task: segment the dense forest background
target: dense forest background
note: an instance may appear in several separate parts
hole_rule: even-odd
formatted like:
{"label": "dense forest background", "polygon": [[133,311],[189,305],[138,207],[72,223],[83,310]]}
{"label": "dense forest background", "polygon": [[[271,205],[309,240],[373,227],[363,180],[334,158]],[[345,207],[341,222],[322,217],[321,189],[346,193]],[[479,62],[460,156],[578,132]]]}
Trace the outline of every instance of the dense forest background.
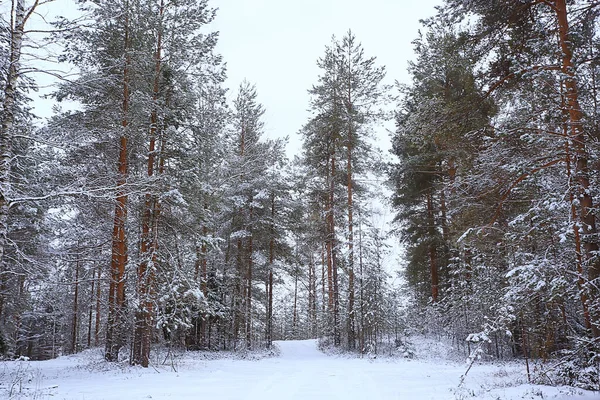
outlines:
{"label": "dense forest background", "polygon": [[[244,81],[228,103],[224,59],[214,50],[219,36],[209,28],[217,12],[207,0],[111,0],[79,3],[81,18],[60,18],[45,29],[28,26],[39,8],[53,5],[13,0],[0,21],[1,120],[0,139],[0,352],[7,358],[46,359],[102,345],[106,359],[148,366],[153,347],[245,351],[270,347],[274,339],[320,337],[323,345],[361,354],[407,351],[411,335],[424,334],[446,339],[471,358],[543,360],[546,380],[597,387],[600,361],[600,256],[596,220],[600,167],[599,88],[600,70],[599,3],[589,0],[446,0],[415,40],[410,85],[387,86],[385,70],[350,31],[333,39],[317,62],[320,72],[309,92],[310,117],[301,129],[303,149],[292,161],[285,157],[285,140],[264,139],[265,111],[252,84]],[[47,66],[35,50],[52,45],[62,49],[55,62],[71,67],[77,74],[66,76],[50,68],[41,71],[60,79],[52,98],[62,107],[42,126],[35,124],[30,95],[37,87],[30,74]],[[378,151],[376,131],[393,118],[393,163]],[[395,221],[382,230],[375,205],[388,202],[396,211]],[[386,264],[391,239],[406,250],[398,268]],[[400,280],[389,276],[392,269],[399,269]]]}

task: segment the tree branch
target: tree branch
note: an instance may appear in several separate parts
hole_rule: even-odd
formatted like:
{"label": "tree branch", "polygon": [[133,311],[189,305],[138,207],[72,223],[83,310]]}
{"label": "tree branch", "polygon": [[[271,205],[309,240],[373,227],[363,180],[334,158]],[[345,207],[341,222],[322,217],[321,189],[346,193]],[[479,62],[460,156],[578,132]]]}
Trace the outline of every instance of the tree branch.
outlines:
{"label": "tree branch", "polygon": [[502,78],[491,86],[483,97],[486,98],[490,96],[493,91],[494,91],[508,81],[518,76],[525,74],[529,72],[546,71],[559,71],[563,68],[561,66],[553,65],[538,65],[534,66],[531,66],[516,72],[511,73]]}
{"label": "tree branch", "polygon": [[488,226],[493,225],[501,213],[502,207],[514,188],[521,182],[528,177],[542,170],[559,163],[567,160],[562,158],[555,160],[551,161],[543,165],[533,169],[519,176],[507,190],[502,197],[496,210],[495,214],[492,219],[488,224]]}

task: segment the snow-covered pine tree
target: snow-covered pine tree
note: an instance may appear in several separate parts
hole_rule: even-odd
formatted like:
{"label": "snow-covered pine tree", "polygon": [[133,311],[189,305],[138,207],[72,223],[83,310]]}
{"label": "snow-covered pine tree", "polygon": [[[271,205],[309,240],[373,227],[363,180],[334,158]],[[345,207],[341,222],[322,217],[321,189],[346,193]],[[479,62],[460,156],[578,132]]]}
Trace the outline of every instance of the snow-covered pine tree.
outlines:
{"label": "snow-covered pine tree", "polygon": [[268,264],[272,266],[270,248],[274,233],[273,218],[273,196],[279,197],[279,179],[276,175],[283,162],[283,141],[262,141],[264,108],[257,100],[256,88],[245,81],[240,86],[234,103],[231,130],[227,139],[224,191],[225,212],[224,216],[227,228],[224,233],[226,240],[225,261],[227,272],[232,329],[229,332],[234,349],[242,338],[246,349],[251,349],[258,333],[256,329],[255,307],[252,302],[256,294],[255,282],[257,278],[256,272]]}
{"label": "snow-covered pine tree", "polygon": [[[363,49],[350,30],[340,41],[333,38],[332,44],[326,48],[325,55],[317,63],[322,71],[319,81],[310,91],[313,116],[303,130],[306,164],[324,179],[323,195],[325,219],[325,247],[326,251],[329,306],[333,339],[336,345],[341,345],[342,322],[340,316],[340,284],[337,268],[342,267],[348,279],[346,324],[344,329],[347,347],[352,350],[356,347],[355,316],[355,268],[354,195],[362,190],[356,177],[365,176],[372,172],[372,151],[368,138],[372,132],[373,124],[382,118],[381,106],[386,96],[386,88],[382,83],[385,73],[384,68],[376,65],[376,59],[365,57]],[[344,240],[340,242],[336,230],[336,225],[345,227]],[[339,243],[345,243],[347,251],[343,253]],[[342,204],[339,199],[341,195],[346,199]]]}

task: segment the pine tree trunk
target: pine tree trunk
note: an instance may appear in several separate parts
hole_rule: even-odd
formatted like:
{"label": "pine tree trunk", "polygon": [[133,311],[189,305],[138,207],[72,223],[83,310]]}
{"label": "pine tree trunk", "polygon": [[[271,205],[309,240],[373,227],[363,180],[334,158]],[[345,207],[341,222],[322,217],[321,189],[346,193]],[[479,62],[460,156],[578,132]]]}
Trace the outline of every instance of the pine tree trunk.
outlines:
{"label": "pine tree trunk", "polygon": [[[202,276],[201,289],[203,294],[206,299],[208,295],[208,280],[207,257],[207,242],[205,238],[208,236],[208,227],[204,224],[202,228],[202,233],[204,238],[202,242],[201,251],[202,258],[201,259],[201,270]],[[208,206],[206,204],[203,209],[207,210]]]}
{"label": "pine tree trunk", "polygon": [[298,287],[298,275],[299,275],[297,270],[295,270],[294,277],[294,290],[293,311],[292,330],[293,338],[297,340],[297,309]]}
{"label": "pine tree trunk", "polygon": [[348,277],[349,281],[348,298],[348,313],[347,330],[348,350],[355,350],[355,323],[354,300],[355,293],[354,292],[355,279],[354,274],[354,259],[353,226],[353,195],[352,172],[352,134],[350,126],[348,132],[347,159],[347,191],[348,221]]}
{"label": "pine tree trunk", "polygon": [[[580,232],[578,224],[577,208],[575,202],[575,195],[573,189],[575,185],[573,181],[572,170],[571,150],[568,139],[565,143],[566,167],[567,177],[569,189],[569,200],[571,213],[572,227],[574,238],[576,261],[576,269],[578,277],[577,283],[580,299],[582,306],[584,325],[590,332],[592,329],[587,294],[586,295],[583,265],[583,256],[581,242]],[[564,90],[564,85],[561,85],[561,107],[565,116],[563,123],[563,133],[565,138],[569,138],[568,126],[567,122],[569,119],[565,102]]]}
{"label": "pine tree trunk", "polygon": [[328,311],[331,317],[333,314],[334,299],[333,284],[333,252],[332,229],[333,209],[333,178],[330,167],[331,154],[327,160],[327,177],[328,193],[325,207],[326,221],[326,245],[327,267],[328,302]]}
{"label": "pine tree trunk", "polygon": [[335,181],[336,171],[334,150],[332,151],[331,158],[331,177],[329,199],[330,208],[329,211],[329,232],[330,260],[332,273],[333,289],[333,325],[334,345],[338,347],[341,343],[341,336],[339,330],[339,302],[338,279],[338,271],[336,259],[336,249],[335,226],[334,208],[335,200],[334,191],[335,193]]}
{"label": "pine tree trunk", "polygon": [[[253,266],[253,244],[252,229],[251,227],[250,236],[248,241],[247,268],[247,276],[246,283],[247,287],[246,291],[247,295],[246,308],[246,349],[249,350],[252,348],[252,292]],[[254,207],[250,206],[250,221],[252,221],[253,215],[253,208]],[[249,202],[252,203],[252,200]]]}
{"label": "pine tree trunk", "polygon": [[365,315],[364,304],[364,281],[363,258],[362,233],[361,222],[360,207],[358,211],[359,215],[359,277],[359,281],[360,287],[359,291],[360,315],[360,321],[359,340],[360,352],[364,354],[365,348],[365,332],[364,319]]}
{"label": "pine tree trunk", "polygon": [[[162,66],[162,28],[165,1],[161,0],[158,15],[158,23],[156,49],[154,57],[155,64],[153,85],[152,106],[150,118],[149,141],[149,147],[147,159],[147,176],[150,186],[145,195],[144,210],[142,220],[142,229],[140,241],[140,253],[141,261],[138,267],[138,288],[139,308],[136,312],[136,323],[132,363],[145,367],[149,366],[151,334],[153,325],[153,309],[154,301],[153,297],[157,243],[157,221],[158,196],[152,190],[156,155],[156,146],[158,127],[158,104]],[[161,152],[165,150],[161,147]]]}
{"label": "pine tree trunk", "polygon": [[325,244],[321,242],[321,287],[322,291],[321,298],[321,310],[322,316],[325,316],[326,306],[326,275]]}
{"label": "pine tree trunk", "polygon": [[91,346],[91,335],[92,331],[93,313],[93,304],[95,293],[95,271],[93,271],[90,294],[90,302],[88,308],[88,314],[87,339],[86,348],[90,348]]}
{"label": "pine tree trunk", "polygon": [[200,277],[201,259],[202,259],[201,254],[201,249],[200,245],[196,244],[195,247],[196,255],[196,259],[194,269],[194,281],[197,282],[199,277]]}
{"label": "pine tree trunk", "polygon": [[100,338],[99,333],[100,335],[101,317],[101,275],[102,269],[98,267],[97,279],[96,284],[96,297],[95,318],[94,341],[94,346],[98,346],[100,342]]}
{"label": "pine tree trunk", "polygon": [[274,225],[275,209],[275,194],[271,193],[271,219],[270,230],[269,253],[269,266],[267,282],[267,300],[266,343],[267,348],[271,348],[273,336],[272,327],[273,305],[273,271],[274,255],[275,233]]}
{"label": "pine tree trunk", "polygon": [[317,290],[316,281],[316,269],[314,255],[311,251],[309,262],[309,310],[310,332],[311,337],[316,336],[316,321],[317,323],[316,314],[317,316],[316,307]]}
{"label": "pine tree trunk", "polygon": [[91,339],[93,320],[94,299],[95,297],[96,276],[96,271],[94,268],[92,271],[92,278],[91,283],[90,294],[88,314],[88,320],[87,343],[87,348],[91,348]]}
{"label": "pine tree trunk", "polygon": [[[592,327],[589,309],[588,298],[585,288],[584,272],[583,267],[583,255],[581,241],[580,230],[578,226],[578,219],[577,210],[575,202],[575,195],[572,190],[569,190],[569,199],[571,212],[572,228],[574,235],[575,252],[576,258],[577,284],[582,305],[584,325],[588,330],[592,331]],[[571,158],[569,142],[565,142],[566,166],[569,188],[574,188],[572,173],[571,175]],[[564,123],[564,130],[567,131],[567,125]]]}
{"label": "pine tree trunk", "polygon": [[237,349],[237,343],[239,336],[240,325],[243,323],[242,318],[242,304],[245,300],[245,285],[242,285],[242,279],[244,279],[245,275],[243,264],[243,251],[242,240],[238,238],[237,243],[237,253],[236,257],[237,271],[235,278],[235,285],[233,298],[235,299],[232,309],[234,314],[233,317],[233,327],[234,349]]}
{"label": "pine tree trunk", "polygon": [[[205,299],[208,299],[208,285],[207,256],[207,243],[206,238],[208,234],[208,228],[205,223],[202,228],[203,239],[201,248],[197,248],[199,266],[201,270],[202,277],[200,287]],[[200,324],[200,344],[202,348],[207,348],[207,343],[208,341],[206,336],[207,330],[208,314],[202,314]],[[204,204],[205,213],[208,208],[208,204]],[[197,280],[198,269],[195,274]]]}
{"label": "pine tree trunk", "polygon": [[432,302],[437,302],[439,291],[439,284],[437,252],[436,246],[434,242],[435,228],[435,223],[432,194],[430,189],[427,193],[427,210],[428,232],[430,237],[429,250],[430,274],[431,282]]}
{"label": "pine tree trunk", "polygon": [[78,309],[79,297],[79,272],[80,268],[79,263],[79,245],[77,248],[77,258],[75,266],[74,292],[73,301],[73,313],[71,335],[71,346],[72,354],[77,353],[78,335],[78,327],[79,323],[78,319],[79,307]]}
{"label": "pine tree trunk", "polygon": [[353,171],[352,166],[353,150],[353,122],[352,118],[354,109],[353,105],[352,90],[352,78],[353,74],[352,63],[351,46],[349,45],[347,49],[348,74],[346,108],[348,121],[347,134],[347,188],[348,236],[348,277],[349,281],[348,298],[348,311],[347,330],[348,350],[354,350],[356,346],[355,339],[355,335],[354,286],[355,282],[354,271],[353,212]]}
{"label": "pine tree trunk", "polygon": [[125,270],[128,256],[127,252],[126,233],[127,207],[128,194],[125,187],[128,175],[128,141],[127,136],[129,105],[129,85],[131,62],[129,51],[130,47],[129,32],[129,5],[127,1],[124,22],[125,35],[124,40],[125,66],[123,72],[122,133],[119,142],[118,177],[114,218],[112,240],[111,271],[109,293],[109,304],[105,350],[105,360],[110,361],[118,361],[119,350],[124,344],[123,330],[125,323]]}
{"label": "pine tree trunk", "polygon": [[[596,223],[593,210],[594,206],[590,191],[590,186],[588,162],[589,157],[586,146],[586,138],[583,128],[583,117],[579,102],[578,86],[572,59],[573,55],[569,35],[568,13],[566,0],[556,0],[554,5],[559,29],[558,37],[562,56],[562,71],[564,80],[566,103],[569,117],[568,121],[569,135],[575,154],[575,172],[574,177],[577,184],[576,198],[580,205],[579,219],[583,237],[583,248],[585,252],[585,261],[588,267],[588,277],[590,282],[596,282],[600,275],[600,257],[596,256],[599,246],[594,237],[597,233]],[[598,310],[594,310],[591,314],[591,321],[592,333],[594,337],[600,337],[600,319]],[[599,291],[593,283],[588,292],[590,303],[594,304],[600,296]]]}

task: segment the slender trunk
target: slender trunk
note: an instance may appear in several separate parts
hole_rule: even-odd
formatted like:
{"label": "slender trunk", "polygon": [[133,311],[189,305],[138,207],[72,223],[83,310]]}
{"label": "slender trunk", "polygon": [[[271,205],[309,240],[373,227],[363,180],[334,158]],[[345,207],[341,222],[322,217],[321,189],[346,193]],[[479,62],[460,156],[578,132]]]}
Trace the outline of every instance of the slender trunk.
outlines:
{"label": "slender trunk", "polygon": [[200,275],[201,261],[202,257],[201,256],[201,246],[197,244],[196,244],[195,248],[196,252],[196,258],[194,270],[194,281],[197,282]]}
{"label": "slender trunk", "polygon": [[[442,238],[444,242],[444,246],[448,248],[449,236],[449,230],[447,218],[447,212],[446,199],[445,190],[442,188],[440,191],[440,208],[441,216],[442,234]],[[448,251],[450,249],[445,249]]]}
{"label": "slender trunk", "polygon": [[317,291],[316,280],[317,282],[316,273],[316,267],[314,258],[314,254],[311,252],[309,260],[309,306],[310,328],[310,333],[313,338],[316,334],[316,317],[317,313],[316,311]]}
{"label": "slender trunk", "polygon": [[269,253],[269,266],[267,284],[267,295],[268,299],[266,329],[267,327],[266,342],[267,348],[271,348],[273,335],[272,328],[273,302],[273,270],[274,256],[275,234],[274,224],[275,212],[275,194],[271,193],[271,217],[270,230]]}
{"label": "slender trunk", "polygon": [[[203,327],[204,325],[204,316],[198,315],[194,325],[195,329],[194,330],[194,345],[200,346],[203,341],[204,337]],[[196,283],[198,280],[200,272],[201,260],[201,249],[200,245],[196,244],[195,249],[196,257],[194,271],[194,282]],[[200,284],[202,285],[202,281]]]}
{"label": "slender trunk", "polygon": [[272,344],[273,338],[273,271],[272,266],[269,271],[269,276],[268,280],[269,292],[268,296],[269,308],[268,331],[269,335],[268,338],[269,348]]}
{"label": "slender trunk", "polygon": [[88,319],[87,342],[87,348],[91,348],[91,337],[93,317],[93,308],[95,293],[96,278],[95,280],[96,271],[94,268],[92,271],[92,278],[90,292],[90,298],[88,314]]}
{"label": "slender trunk", "polygon": [[12,139],[17,109],[17,89],[20,73],[21,50],[23,44],[25,24],[28,17],[35,7],[33,5],[29,13],[25,12],[24,0],[13,0],[11,10],[10,43],[10,52],[8,62],[8,69],[3,90],[2,109],[2,121],[0,125],[0,279],[2,279],[2,286],[0,292],[0,318],[4,307],[4,291],[5,281],[4,272],[7,268],[4,258],[5,252],[8,245],[8,231],[10,202],[9,197],[11,189],[11,164],[13,157]]}
{"label": "slender trunk", "polygon": [[[579,103],[578,86],[573,63],[572,43],[569,37],[568,13],[566,0],[556,0],[554,6],[557,17],[559,32],[559,41],[562,57],[562,71],[564,78],[565,94],[568,113],[568,131],[575,157],[575,172],[574,177],[577,184],[576,197],[580,205],[579,220],[583,235],[582,239],[585,258],[588,268],[588,281],[596,281],[600,276],[600,258],[595,255],[600,248],[594,237],[597,232],[595,217],[593,211],[594,205],[589,189],[590,185],[588,163],[589,157],[586,146],[586,137],[584,133],[582,120],[583,116]],[[600,336],[600,319],[597,312],[591,312],[591,322],[592,334],[595,338]],[[592,304],[600,297],[598,289],[591,285],[588,291],[589,300]]]}
{"label": "slender trunk", "polygon": [[[207,287],[208,280],[207,257],[207,243],[206,238],[208,234],[208,227],[204,224],[202,228],[202,233],[204,238],[202,242],[201,251],[202,256],[201,261],[201,271],[202,275],[201,290],[206,298],[208,294],[208,285]],[[204,208],[205,210],[209,207],[205,204]]]}
{"label": "slender trunk", "polygon": [[352,85],[351,79],[352,75],[352,65],[351,48],[348,47],[347,57],[348,63],[347,102],[346,107],[348,116],[347,143],[347,184],[348,240],[348,277],[349,281],[348,298],[348,311],[347,330],[348,350],[355,350],[355,334],[354,289],[355,280],[354,273],[353,214],[353,171],[352,166],[353,144],[352,118],[353,112]]}
{"label": "slender trunk", "polygon": [[309,303],[308,307],[309,327],[310,337],[313,337],[316,333],[316,269],[315,264],[314,255],[311,250],[309,257],[309,283],[308,287],[309,293]]}
{"label": "slender trunk", "polygon": [[333,312],[334,299],[333,284],[333,264],[332,259],[333,249],[332,232],[333,206],[332,200],[333,198],[333,178],[330,167],[331,155],[327,158],[327,178],[328,192],[325,209],[326,219],[326,245],[327,267],[328,302],[328,310],[331,316]]}
{"label": "slender trunk", "polygon": [[437,302],[439,291],[439,281],[437,261],[437,250],[434,242],[435,228],[434,223],[435,225],[432,194],[430,189],[427,193],[427,210],[428,232],[430,237],[429,250],[430,274],[431,282],[432,302]]}
{"label": "slender trunk", "polygon": [[528,378],[528,382],[531,382],[530,371],[529,363],[528,342],[526,334],[526,332],[523,321],[521,321],[521,335],[523,350],[524,359],[525,359],[527,378]]}
{"label": "slender trunk", "polygon": [[325,244],[321,242],[321,286],[322,290],[321,305],[321,311],[323,316],[325,315],[326,295],[326,272],[325,249]]}
{"label": "slender trunk", "polygon": [[77,353],[78,331],[78,327],[79,323],[78,318],[79,308],[78,310],[79,276],[80,264],[79,257],[79,245],[77,248],[77,258],[75,266],[74,292],[73,303],[73,316],[72,320],[71,345],[72,354]]}
{"label": "slender trunk", "polygon": [[[201,273],[201,278],[200,287],[205,299],[208,297],[208,291],[207,252],[207,242],[206,238],[208,234],[208,228],[205,223],[202,228],[202,233],[203,237],[201,246],[196,246],[196,250],[197,256],[195,274],[195,280],[199,279],[197,274]],[[200,329],[199,335],[202,348],[206,348],[207,344],[206,332],[207,326],[208,315],[201,314]],[[204,204],[205,213],[208,208],[208,204]]]}
{"label": "slender trunk", "polygon": [[329,213],[329,218],[330,228],[329,232],[330,236],[329,240],[331,252],[331,263],[333,287],[333,324],[334,342],[335,346],[339,346],[341,343],[341,336],[339,330],[339,302],[338,279],[338,268],[336,260],[336,247],[335,228],[334,207],[335,201],[334,190],[335,192],[334,178],[336,174],[336,169],[334,152],[331,153],[331,177],[329,199],[330,208]]}
{"label": "slender trunk", "polygon": [[[153,324],[153,315],[154,301],[153,297],[155,274],[155,266],[157,246],[157,239],[158,197],[155,191],[153,181],[157,150],[158,116],[158,105],[162,67],[162,27],[165,1],[161,0],[159,8],[156,48],[154,59],[155,64],[153,85],[152,108],[150,117],[149,140],[149,147],[147,159],[147,175],[149,187],[145,195],[144,210],[142,220],[142,229],[140,241],[140,247],[141,261],[138,267],[138,295],[140,302],[139,308],[136,312],[136,323],[132,363],[148,368],[150,353],[151,335]],[[160,152],[164,151],[163,145]]]}
{"label": "slender trunk", "polygon": [[448,161],[448,176],[450,180],[450,189],[451,193],[455,193],[455,187],[454,187],[456,176],[457,169],[455,159],[451,157]]}
{"label": "slender trunk", "polygon": [[365,313],[364,308],[364,283],[363,260],[362,231],[360,212],[360,207],[359,209],[359,273],[359,281],[360,287],[359,291],[360,313],[360,321],[359,340],[359,344],[361,353],[365,352],[365,338],[364,329],[365,331],[364,322]]}
{"label": "slender trunk", "polygon": [[119,350],[124,344],[123,330],[125,322],[125,268],[128,260],[126,236],[127,205],[128,197],[125,187],[128,174],[128,140],[127,136],[130,92],[129,87],[131,59],[129,53],[130,42],[129,37],[129,6],[126,2],[124,21],[125,34],[124,41],[125,64],[123,72],[122,130],[122,134],[119,141],[118,175],[112,241],[111,271],[109,293],[109,305],[106,336],[105,357],[106,361],[118,361]]}
{"label": "slender trunk", "polygon": [[94,341],[94,345],[98,347],[100,339],[99,333],[100,335],[101,317],[101,275],[102,269],[98,267],[96,287],[96,297],[95,318]]}
{"label": "slender trunk", "polygon": [[[231,253],[231,232],[229,232],[227,236],[227,243],[222,271],[222,276],[221,285],[230,290],[222,290],[220,298],[222,304],[227,304],[228,296],[229,294],[230,313],[230,317],[233,317],[233,302],[235,283],[232,285],[229,274]],[[227,347],[227,341],[230,336],[231,338],[231,330],[227,329],[225,321],[231,321],[232,318],[224,319],[223,324],[219,324],[219,332],[221,333],[222,343],[222,347],[225,351]]]}
{"label": "slender trunk", "polygon": [[296,268],[294,279],[294,291],[293,312],[293,322],[292,326],[293,332],[293,339],[297,339],[297,308],[298,286],[298,275],[299,275],[297,270]]}
{"label": "slender trunk", "polygon": [[355,281],[354,270],[353,215],[353,195],[352,172],[352,141],[351,130],[349,127],[348,132],[347,167],[347,191],[348,221],[348,277],[349,281],[348,298],[348,313],[347,330],[348,350],[355,350],[355,323],[354,300],[355,293],[354,292]]}
{"label": "slender trunk", "polygon": [[[247,292],[246,313],[246,349],[250,350],[252,346],[251,347],[252,327],[252,290],[253,268],[253,245],[252,228],[250,231],[250,236],[248,241],[247,268],[247,278],[246,283],[247,287],[246,292]],[[252,221],[253,215],[253,208],[254,207],[250,206],[250,221]]]}
{"label": "slender trunk", "polygon": [[[576,269],[578,278],[577,283],[582,305],[584,324],[587,330],[591,330],[592,328],[588,304],[588,299],[585,288],[585,283],[583,265],[583,257],[581,243],[580,231],[578,225],[578,221],[577,210],[575,202],[575,196],[573,192],[573,178],[571,172],[571,158],[569,142],[565,142],[566,164],[567,175],[569,186],[569,199],[571,212],[572,228],[574,235],[576,262]],[[567,125],[564,123],[564,130],[567,134]]]}
{"label": "slender trunk", "polygon": [[446,189],[441,187],[440,194],[440,215],[442,231],[442,251],[443,253],[441,259],[438,263],[442,268],[442,280],[448,279],[448,266],[456,257],[456,248],[451,245],[450,238],[450,231],[448,223],[446,197]]}
{"label": "slender trunk", "polygon": [[234,346],[237,346],[237,342],[239,335],[240,324],[242,324],[242,303],[245,299],[245,285],[242,286],[242,280],[245,276],[245,273],[243,263],[243,251],[242,240],[238,237],[237,244],[237,253],[236,257],[237,271],[235,278],[235,286],[233,298],[235,298],[235,301],[232,300],[233,304],[232,309],[234,314],[233,317],[233,328]]}

